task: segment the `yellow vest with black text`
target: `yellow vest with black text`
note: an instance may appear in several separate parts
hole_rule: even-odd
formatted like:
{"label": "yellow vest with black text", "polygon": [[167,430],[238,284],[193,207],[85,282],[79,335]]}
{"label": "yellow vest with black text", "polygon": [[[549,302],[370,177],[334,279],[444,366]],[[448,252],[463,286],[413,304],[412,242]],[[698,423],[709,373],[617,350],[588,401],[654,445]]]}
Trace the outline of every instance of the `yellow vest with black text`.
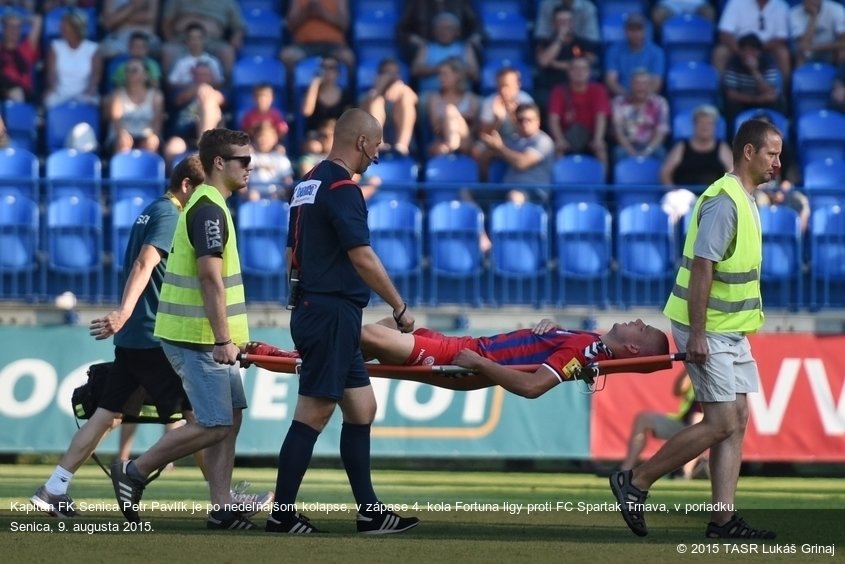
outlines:
{"label": "yellow vest with black text", "polygon": [[682,260],[672,292],[664,309],[664,314],[669,318],[685,325],[689,325],[688,303],[690,272],[694,255],[694,246],[698,230],[699,209],[703,201],[723,193],[731,198],[737,210],[737,228],[734,252],[720,262],[715,263],[712,284],[707,306],[705,331],[722,333],[731,332],[754,332],[762,326],[763,320],[760,280],[762,257],[762,235],[749,201],[748,195],[735,176],[727,174],[710,186],[697,201],[693,211],[692,220],[685,242]]}
{"label": "yellow vest with black text", "polygon": [[224,210],[228,231],[228,239],[222,251],[222,271],[229,336],[235,344],[245,344],[249,338],[245,299],[235,232],[232,220],[224,199],[216,188],[203,183],[195,190],[178,220],[171,253],[168,258],[166,272],[162,286],[154,333],[158,337],[171,341],[210,345],[216,341],[204,308],[198,273],[196,252],[188,236],[186,219],[191,209],[204,196]]}

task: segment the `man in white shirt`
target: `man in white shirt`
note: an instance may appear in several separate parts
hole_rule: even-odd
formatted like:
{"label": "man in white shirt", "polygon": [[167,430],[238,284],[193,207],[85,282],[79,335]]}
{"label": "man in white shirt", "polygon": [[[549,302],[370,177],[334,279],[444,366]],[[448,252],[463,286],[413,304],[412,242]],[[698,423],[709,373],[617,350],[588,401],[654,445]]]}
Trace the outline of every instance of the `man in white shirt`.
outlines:
{"label": "man in white shirt", "polygon": [[845,54],[845,7],[838,3],[830,0],[804,0],[801,4],[792,7],[789,14],[789,25],[790,37],[795,56],[796,67],[808,62],[817,61],[838,64],[842,62]]}

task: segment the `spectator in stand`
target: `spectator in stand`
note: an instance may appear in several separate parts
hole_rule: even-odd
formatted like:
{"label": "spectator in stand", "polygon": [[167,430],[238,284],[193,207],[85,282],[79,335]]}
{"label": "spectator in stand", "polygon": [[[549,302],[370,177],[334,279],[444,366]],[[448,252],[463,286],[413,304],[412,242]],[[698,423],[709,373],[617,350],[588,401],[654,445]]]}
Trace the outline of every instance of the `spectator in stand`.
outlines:
{"label": "spectator in stand", "polygon": [[715,20],[716,13],[711,3],[707,0],[659,0],[654,6],[651,13],[653,22],[657,31],[660,31],[665,21],[674,16],[689,14],[695,15],[706,19],[712,22]]}
{"label": "spectator in stand", "polygon": [[291,73],[298,62],[307,57],[331,57],[342,62],[348,68],[355,68],[355,54],[347,44],[346,35],[350,25],[350,13],[348,0],[290,0],[285,21],[291,36],[290,44],[281,50],[280,58]]}
{"label": "spectator in stand", "polygon": [[42,0],[41,6],[40,10],[46,13],[53,9],[60,7],[77,8],[97,8],[97,0]]}
{"label": "spectator in stand", "polygon": [[439,87],[438,73],[441,63],[450,58],[458,58],[464,61],[467,77],[474,82],[478,80],[479,74],[479,66],[477,58],[473,49],[469,42],[460,39],[460,20],[454,14],[443,12],[436,15],[433,22],[433,39],[420,46],[411,66],[411,76],[417,80],[417,92],[421,94],[436,91]]}
{"label": "spectator in stand", "polygon": [[775,62],[769,54],[763,50],[763,46],[759,38],[754,34],[748,34],[738,40],[738,51],[728,63],[723,76],[724,109],[729,122],[742,111],[752,108],[771,108],[782,112],[784,107],[783,82]]}
{"label": "spectator in stand", "polygon": [[590,153],[604,164],[607,171],[608,157],[605,139],[608,119],[611,109],[607,89],[601,84],[590,80],[590,64],[584,57],[574,58],[570,64],[568,85],[557,85],[551,92],[548,110],[549,114],[547,122],[558,156],[569,154]]}
{"label": "spectator in stand", "polygon": [[578,30],[580,36],[596,44],[601,42],[600,31],[598,21],[598,13],[595,4],[589,0],[540,0],[534,28],[534,36],[537,41],[549,40],[554,36],[553,17],[555,7],[562,6],[567,8],[573,13],[573,28]]}
{"label": "spectator in stand", "polygon": [[160,144],[164,114],[164,98],[162,92],[151,84],[144,60],[139,58],[133,58],[128,61],[126,67],[126,85],[115,90],[111,96],[108,115],[109,119],[109,138],[108,143],[112,145],[115,153],[126,151],[134,148],[157,152]]}
{"label": "spectator in stand", "polygon": [[453,14],[458,18],[460,27],[459,38],[472,46],[477,53],[481,52],[483,37],[483,30],[472,0],[430,0],[405,2],[404,10],[396,28],[396,38],[401,50],[402,59],[409,62],[414,60],[418,49],[433,39],[433,20],[439,14],[445,12]]}
{"label": "spectator in stand", "polygon": [[831,97],[828,106],[831,109],[840,112],[845,113],[845,62],[838,69],[834,79],[833,87],[831,91]]}
{"label": "spectator in stand", "polygon": [[113,87],[118,87],[126,84],[126,65],[129,58],[138,58],[144,61],[148,77],[152,85],[156,87],[160,87],[161,79],[161,68],[158,61],[150,55],[151,51],[149,36],[143,32],[133,32],[130,36],[128,42],[128,53],[129,57],[115,67],[110,78],[111,83]]}
{"label": "spectator in stand", "polygon": [[408,155],[413,137],[417,116],[417,109],[418,97],[415,91],[403,81],[398,60],[388,58],[380,62],[377,76],[372,87],[363,97],[360,104],[363,109],[375,117],[383,125],[387,147],[383,146],[383,150],[389,150],[402,155]]}
{"label": "spectator in stand", "polygon": [[789,13],[789,23],[790,37],[794,54],[796,67],[808,62],[818,61],[834,64],[845,63],[845,8],[840,3],[829,0],[804,0],[801,4],[793,6]]}
{"label": "spectator in stand", "polygon": [[225,102],[225,95],[215,87],[215,77],[213,69],[207,61],[201,61],[196,63],[192,70],[192,80],[181,86],[174,97],[173,104],[176,109],[175,135],[169,139],[164,150],[165,159],[169,163],[176,157],[197,148],[197,142],[204,132],[216,128],[222,123],[223,117],[222,108]]}
{"label": "spectator in stand", "polygon": [[68,10],[62,17],[60,25],[60,38],[52,41],[47,57],[46,66],[46,86],[44,102],[48,108],[70,101],[99,104],[99,85],[103,69],[103,61],[98,48],[98,44],[85,38],[87,30],[87,18],[83,12],[76,10]]}
{"label": "spectator in stand", "polygon": [[336,119],[330,119],[325,122],[315,131],[308,132],[302,148],[302,155],[298,163],[297,168],[298,176],[303,176],[322,160],[324,160],[330,151],[334,140],[334,131],[336,123]]}
{"label": "spectator in stand", "polygon": [[507,166],[501,183],[509,185],[524,185],[533,186],[544,200],[548,198],[543,188],[551,183],[553,162],[555,157],[555,149],[554,142],[548,134],[541,130],[541,115],[539,107],[534,103],[519,104],[516,111],[517,136],[505,139],[496,131],[480,134],[480,140],[487,145],[497,158],[503,159]]}
{"label": "spectator in stand", "polygon": [[29,35],[22,39],[22,31],[25,17],[13,11],[7,11],[3,17],[3,37],[0,46],[0,94],[3,100],[9,100],[20,102],[33,100],[33,85],[35,65],[39,57],[39,43],[41,35],[42,19],[40,15],[34,14],[26,16],[30,25]]}
{"label": "spectator in stand", "polygon": [[353,101],[347,91],[340,86],[338,82],[340,74],[339,61],[331,57],[326,57],[321,62],[317,74],[313,77],[303,98],[301,112],[306,121],[306,131],[314,131],[318,129],[329,119],[335,120],[339,118],[342,113],[353,105]]}
{"label": "spectator in stand", "polygon": [[252,92],[254,107],[248,110],[241,119],[240,129],[252,136],[256,133],[257,128],[266,122],[270,122],[275,129],[278,137],[277,142],[284,139],[289,130],[289,126],[284,117],[279,109],[273,107],[274,99],[274,94],[272,86],[267,83],[259,83],[254,86]]}
{"label": "spectator in stand", "polygon": [[630,85],[630,78],[635,69],[646,69],[651,75],[651,91],[657,93],[661,91],[665,69],[665,56],[663,50],[646,37],[646,22],[643,16],[637,13],[630,13],[626,19],[624,25],[626,41],[613,44],[609,47],[605,63],[605,83],[612,96],[625,95]]}
{"label": "spectator in stand", "polygon": [[669,106],[667,100],[662,96],[651,91],[651,75],[644,69],[637,69],[632,73],[629,93],[625,96],[616,96],[612,102],[612,117],[615,142],[614,157],[615,162],[627,157],[643,156],[662,159],[666,153],[664,143],[669,130]]}
{"label": "spectator in stand", "polygon": [[159,11],[159,0],[103,0],[103,6],[100,15],[100,24],[105,33],[100,45],[103,57],[108,58],[123,54],[130,50],[129,44],[133,36],[141,33],[156,52],[160,46],[160,40],[155,30]]}
{"label": "spectator in stand", "polygon": [[429,125],[434,137],[427,151],[432,156],[454,153],[470,153],[475,139],[474,135],[479,109],[479,102],[477,97],[470,89],[463,63],[458,58],[451,58],[441,63],[439,73],[440,89],[428,97],[426,114],[429,120]]}
{"label": "spectator in stand", "polygon": [[756,35],[762,44],[763,50],[775,60],[784,80],[788,81],[791,70],[790,52],[787,43],[789,35],[789,5],[783,0],[728,0],[722,10],[718,25],[719,34],[718,45],[714,48],[712,57],[713,65],[720,73],[724,72],[730,59],[739,53],[739,39],[749,34]]}
{"label": "spectator in stand", "polygon": [[675,222],[689,212],[696,199],[696,194],[689,189],[698,187],[699,191],[716,181],[733,167],[731,149],[726,142],[717,138],[717,126],[720,116],[716,107],[705,105],[695,109],[692,116],[693,124],[693,133],[690,138],[677,141],[666,156],[660,174],[661,182],[668,190],[662,201],[662,208]]}
{"label": "spectator in stand", "polygon": [[164,69],[169,69],[171,65],[185,53],[186,35],[193,25],[199,24],[205,32],[208,50],[218,58],[222,65],[226,77],[230,76],[234,63],[236,54],[242,46],[245,28],[245,24],[239,4],[236,0],[167,0],[162,17],[162,35],[165,41],[162,51],[162,61]]}
{"label": "spectator in stand", "polygon": [[[0,0],[0,6],[7,8],[12,8],[20,14],[24,13],[33,14],[35,13],[35,0]],[[42,11],[47,11],[43,8],[42,6]]]}
{"label": "spectator in stand", "polygon": [[207,66],[211,72],[211,84],[216,88],[222,87],[225,80],[221,63],[217,58],[206,51],[206,33],[204,27],[200,24],[190,24],[184,33],[187,51],[173,65],[168,75],[168,82],[170,87],[181,87],[193,83],[193,72],[195,67],[201,63]]}
{"label": "spectator in stand", "polygon": [[[497,131],[502,139],[507,139],[515,135],[518,130],[516,118],[516,111],[519,105],[534,102],[533,96],[522,90],[520,72],[512,67],[503,67],[497,73],[497,90],[483,101],[480,112],[479,121],[479,133],[488,133]],[[482,179],[486,179],[489,166],[493,156],[485,143],[477,143],[474,149],[474,155],[479,165],[479,170]]]}
{"label": "spectator in stand", "polygon": [[597,73],[599,60],[599,46],[589,40],[583,38],[576,34],[573,25],[573,12],[565,6],[557,6],[553,12],[555,34],[547,40],[537,40],[535,60],[538,74],[535,84],[535,96],[542,101],[547,99],[549,91],[557,84],[564,84],[568,79],[569,64],[574,57],[583,56],[590,62],[593,71]]}
{"label": "spectator in stand", "polygon": [[252,138],[252,157],[248,196],[249,200],[257,200],[263,198],[276,198],[284,201],[288,201],[288,188],[293,184],[293,171],[292,164],[286,153],[284,146],[280,143],[280,139],[276,125],[271,120],[266,120],[259,123],[250,134]]}

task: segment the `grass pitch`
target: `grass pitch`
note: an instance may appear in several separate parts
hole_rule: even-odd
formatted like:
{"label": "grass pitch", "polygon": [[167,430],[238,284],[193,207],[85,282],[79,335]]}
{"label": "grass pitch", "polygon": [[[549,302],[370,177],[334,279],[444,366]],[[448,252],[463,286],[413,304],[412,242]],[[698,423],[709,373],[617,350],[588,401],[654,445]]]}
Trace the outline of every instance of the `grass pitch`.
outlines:
{"label": "grass pitch", "polygon": [[[737,545],[703,539],[707,515],[701,505],[709,500],[708,482],[662,480],[654,486],[649,503],[666,505],[646,514],[650,535],[642,539],[631,534],[615,509],[606,478],[582,474],[479,472],[374,471],[374,482],[383,502],[408,506],[399,512],[420,516],[421,524],[408,533],[368,538],[355,533],[354,504],[344,472],[335,470],[309,470],[297,501],[308,505],[303,512],[327,534],[301,537],[263,533],[264,514],[253,518],[262,531],[208,531],[205,527],[207,492],[198,469],[183,466],[161,476],[145,490],[142,531],[128,530],[113,498],[111,484],[98,467],[88,464],[75,476],[70,492],[77,505],[90,504],[80,520],[58,520],[34,511],[27,499],[49,475],[53,466],[0,465],[0,560],[7,562],[203,562],[392,562],[655,562],[702,561],[717,558],[721,561],[842,562],[845,551],[845,480],[814,478],[741,478],[737,501],[750,524],[779,531],[778,540]],[[251,481],[253,491],[274,489],[275,469],[235,468],[235,479]]]}

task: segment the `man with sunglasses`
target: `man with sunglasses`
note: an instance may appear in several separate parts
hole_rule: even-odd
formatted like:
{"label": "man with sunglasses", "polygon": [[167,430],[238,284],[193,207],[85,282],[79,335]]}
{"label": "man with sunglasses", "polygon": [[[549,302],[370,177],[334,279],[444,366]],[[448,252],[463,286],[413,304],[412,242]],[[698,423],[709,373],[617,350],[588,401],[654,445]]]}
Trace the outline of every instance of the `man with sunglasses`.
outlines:
{"label": "man with sunglasses", "polygon": [[116,461],[112,465],[112,480],[119,507],[129,522],[140,522],[139,505],[148,477],[154,470],[200,449],[205,449],[212,509],[208,516],[208,529],[250,529],[254,527],[239,506],[233,503],[229,488],[234,462],[235,442],[247,402],[236,362],[240,349],[249,339],[245,300],[233,222],[225,200],[248,185],[250,170],[250,140],[247,133],[220,128],[206,131],[199,140],[199,155],[207,182],[197,187],[178,220],[171,254],[168,262],[155,324],[155,332],[169,361],[180,378],[194,411],[195,420],[165,435],[145,453],[132,461]]}

